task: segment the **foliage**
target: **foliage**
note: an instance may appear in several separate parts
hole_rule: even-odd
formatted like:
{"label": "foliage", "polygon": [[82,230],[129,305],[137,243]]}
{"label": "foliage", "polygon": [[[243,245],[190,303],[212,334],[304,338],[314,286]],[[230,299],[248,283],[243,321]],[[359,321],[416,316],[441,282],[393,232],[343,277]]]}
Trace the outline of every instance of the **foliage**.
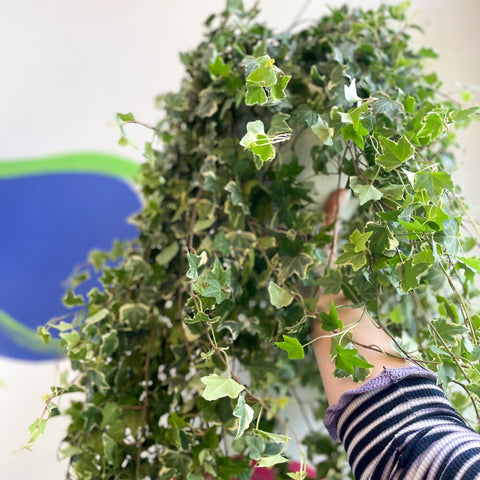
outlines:
{"label": "foliage", "polygon": [[[102,272],[103,291],[93,289],[85,300],[70,290],[64,299],[73,307],[82,304],[86,308],[75,312],[72,322],[51,323],[40,332],[48,340],[49,330],[58,329],[77,379],[54,388],[52,396],[81,391],[84,400],[73,400],[66,413],[71,419],[63,453],[70,458],[69,479],[249,479],[254,461],[285,473],[285,442],[297,435],[280,412],[300,386],[318,386],[319,378],[309,347],[309,320],[317,318],[316,299],[320,287],[333,294],[342,290],[351,301],[368,309],[377,322],[395,336],[397,349],[435,370],[459,411],[476,410],[480,393],[478,329],[480,317],[469,302],[477,293],[474,283],[480,260],[467,254],[476,242],[469,234],[468,213],[450,176],[455,140],[452,124],[465,125],[477,109],[464,109],[437,94],[441,85],[435,74],[424,72],[424,63],[436,54],[430,49],[413,50],[404,5],[369,11],[338,9],[301,31],[276,33],[255,20],[256,10],[245,11],[239,0],[228,0],[224,13],[208,18],[206,37],[195,51],[180,55],[187,74],[179,91],[158,98],[165,115],[155,129],[156,143],[146,145],[140,185],[146,203],[134,220],[140,231],[137,242],[116,246],[112,254],[93,252],[90,262]],[[338,269],[328,268],[325,254],[332,241],[331,227],[325,227],[322,206],[315,202],[312,183],[301,174],[309,168],[318,175],[334,175],[335,181],[351,190],[358,203],[354,218],[343,226],[343,247]],[[357,352],[333,307],[320,319],[339,339],[333,354],[339,376],[366,377],[369,365]],[[327,455],[318,466],[318,478],[342,478],[346,457],[319,429],[311,431],[304,441],[310,462]],[[314,140],[306,158],[299,157],[296,147],[307,132]],[[323,395],[311,409],[319,415],[326,409]],[[118,116],[122,127],[136,119],[130,114]]]}

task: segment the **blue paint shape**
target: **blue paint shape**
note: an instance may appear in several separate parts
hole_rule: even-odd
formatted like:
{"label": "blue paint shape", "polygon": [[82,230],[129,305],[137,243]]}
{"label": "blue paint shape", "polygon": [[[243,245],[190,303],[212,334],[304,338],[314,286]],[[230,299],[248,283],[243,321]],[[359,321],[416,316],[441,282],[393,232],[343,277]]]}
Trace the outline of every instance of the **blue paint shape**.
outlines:
{"label": "blue paint shape", "polygon": [[[63,305],[61,299],[65,292],[65,281],[77,265],[84,264],[91,249],[110,250],[114,240],[133,240],[139,236],[136,227],[127,223],[127,218],[141,209],[140,199],[133,186],[118,178],[91,173],[46,174],[16,178],[0,179],[0,223],[1,227],[0,246],[0,309],[22,324],[34,330],[52,318],[70,312]],[[16,342],[5,332],[0,330],[0,355],[27,360],[39,360],[55,357],[55,353],[34,351]],[[93,279],[84,288],[98,285],[98,279]]]}

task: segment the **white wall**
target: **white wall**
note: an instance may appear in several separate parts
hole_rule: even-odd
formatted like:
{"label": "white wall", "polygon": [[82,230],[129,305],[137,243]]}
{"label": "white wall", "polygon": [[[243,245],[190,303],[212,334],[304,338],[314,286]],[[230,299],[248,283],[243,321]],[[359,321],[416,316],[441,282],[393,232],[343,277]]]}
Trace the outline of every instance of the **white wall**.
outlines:
{"label": "white wall", "polygon": [[[115,145],[119,135],[113,121],[115,112],[133,111],[142,121],[153,122],[158,118],[153,101],[156,94],[177,89],[182,72],[177,52],[194,48],[201,36],[203,20],[212,12],[222,10],[223,0],[42,0],[0,0],[0,161],[81,150],[115,151],[136,156]],[[48,362],[39,365],[0,359],[0,378],[6,384],[0,390],[0,470],[4,479],[62,480],[66,465],[56,462],[56,452],[65,425],[58,419],[48,427],[47,434],[37,442],[32,452],[13,457],[9,452],[20,447],[28,437],[27,427],[42,411],[42,399],[54,377],[54,365]],[[479,84],[480,65],[476,51],[480,35],[477,24],[480,13],[480,3],[476,0],[413,0],[411,11],[426,33],[420,44],[436,48],[441,56],[435,67],[445,81],[445,92],[454,93],[456,82]],[[476,191],[478,174],[476,155],[479,125],[461,136],[465,146],[464,165],[457,176],[471,202],[480,204]],[[299,10],[299,4],[290,0],[260,0],[263,18],[268,18],[273,26],[286,29]],[[307,1],[303,18],[314,18],[326,10],[326,1]],[[366,0],[349,3],[365,6],[378,5],[378,1]],[[338,5],[342,2],[331,0],[329,4]]]}

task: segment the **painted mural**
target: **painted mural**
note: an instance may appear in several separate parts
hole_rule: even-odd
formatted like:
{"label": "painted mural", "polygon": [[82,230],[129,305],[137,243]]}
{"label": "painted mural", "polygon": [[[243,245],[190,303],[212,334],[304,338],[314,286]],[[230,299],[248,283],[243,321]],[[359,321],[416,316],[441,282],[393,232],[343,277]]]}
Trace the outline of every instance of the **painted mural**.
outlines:
{"label": "painted mural", "polygon": [[[84,264],[91,249],[110,250],[114,240],[133,240],[137,235],[136,228],[128,222],[128,217],[140,210],[141,202],[133,184],[132,179],[138,171],[138,164],[116,155],[89,152],[62,155],[28,161],[0,162],[0,269],[0,355],[12,358],[35,361],[58,357],[61,353],[56,341],[46,346],[36,334],[36,329],[52,318],[69,313],[62,303],[67,280],[77,266]],[[82,288],[84,293],[99,282],[94,273],[92,277]]]}

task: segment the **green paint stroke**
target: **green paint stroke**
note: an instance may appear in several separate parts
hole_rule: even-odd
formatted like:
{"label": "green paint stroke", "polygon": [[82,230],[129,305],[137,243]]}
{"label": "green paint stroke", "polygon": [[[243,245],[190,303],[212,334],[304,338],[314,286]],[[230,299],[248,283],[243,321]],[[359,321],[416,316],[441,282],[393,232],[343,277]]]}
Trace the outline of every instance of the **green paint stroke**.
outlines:
{"label": "green paint stroke", "polygon": [[140,164],[115,154],[96,152],[76,152],[74,153],[62,154],[29,160],[0,161],[0,178],[9,178],[47,174],[70,173],[96,173],[130,180],[136,176],[139,172]]}
{"label": "green paint stroke", "polygon": [[41,340],[36,331],[33,330],[25,326],[16,320],[7,313],[0,309],[0,331],[11,340],[19,346],[28,348],[30,351],[60,355],[64,352],[60,345],[60,340],[51,338],[48,344]]}

